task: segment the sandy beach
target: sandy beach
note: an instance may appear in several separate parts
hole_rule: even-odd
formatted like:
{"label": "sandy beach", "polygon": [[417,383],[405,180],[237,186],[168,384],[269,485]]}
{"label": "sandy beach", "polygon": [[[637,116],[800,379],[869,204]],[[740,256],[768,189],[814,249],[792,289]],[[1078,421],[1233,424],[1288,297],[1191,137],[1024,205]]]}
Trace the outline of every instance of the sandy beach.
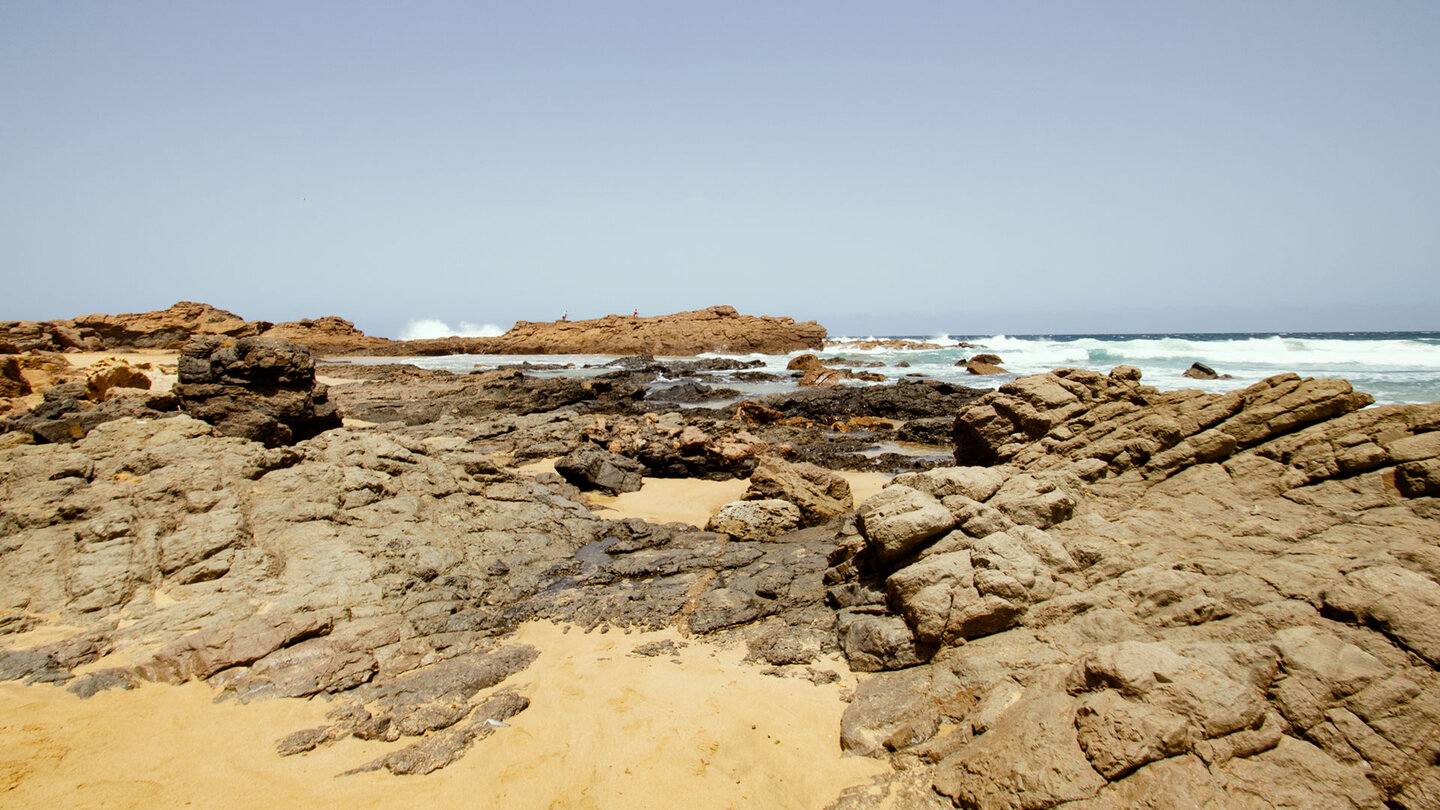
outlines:
{"label": "sandy beach", "polygon": [[[214,703],[215,690],[198,682],[176,687],[148,684],[129,692],[106,692],[84,701],[55,687],[0,683],[0,803],[8,807],[75,806],[123,808],[201,806],[251,807],[648,807],[671,806],[680,795],[690,807],[823,808],[845,786],[864,782],[887,767],[881,761],[841,754],[838,736],[842,692],[855,682],[842,661],[818,663],[842,679],[821,687],[806,680],[763,675],[760,666],[742,663],[743,650],[684,640],[673,630],[656,633],[590,633],[537,623],[523,626],[515,638],[542,650],[534,665],[504,684],[533,700],[531,706],[449,768],[427,776],[336,775],[382,754],[387,745],[352,739],[303,755],[282,759],[273,746],[284,733],[324,723],[327,701],[291,699]],[[673,642],[677,652],[648,657],[632,653],[637,646],[658,641]]]}

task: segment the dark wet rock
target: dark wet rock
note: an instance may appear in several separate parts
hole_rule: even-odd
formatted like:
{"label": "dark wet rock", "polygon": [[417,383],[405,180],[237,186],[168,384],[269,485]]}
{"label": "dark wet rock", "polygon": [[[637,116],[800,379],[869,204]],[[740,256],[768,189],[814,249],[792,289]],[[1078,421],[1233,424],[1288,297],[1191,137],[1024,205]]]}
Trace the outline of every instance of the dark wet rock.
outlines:
{"label": "dark wet rock", "polygon": [[555,469],[567,481],[583,489],[598,489],[612,494],[637,491],[641,488],[643,475],[647,471],[643,464],[632,459],[594,447],[586,447],[573,452],[556,462]]}
{"label": "dark wet rock", "polygon": [[737,399],[742,395],[738,390],[729,388],[718,388],[692,381],[661,388],[654,388],[646,396],[647,400],[691,403],[725,399]]}
{"label": "dark wet rock", "polygon": [[948,446],[952,439],[953,417],[932,417],[930,418],[910,419],[900,425],[896,435],[897,441],[940,446]]}
{"label": "dark wet rock", "polygon": [[901,420],[944,416],[950,418],[967,403],[991,392],[986,389],[974,389],[933,381],[903,381],[894,384],[821,389],[807,389],[766,395],[755,400],[757,404],[777,411],[786,417],[800,417],[814,422],[828,424],[855,416],[873,416]]}
{"label": "dark wet rock", "polygon": [[221,434],[254,440],[273,447],[305,439],[342,424],[338,411],[328,400],[326,386],[316,385],[313,359],[307,346],[273,338],[246,337],[232,343],[216,336],[192,340],[182,347],[179,362],[179,381],[174,389],[184,412],[216,426]]}
{"label": "dark wet rock", "polygon": [[552,413],[568,408],[579,412],[632,411],[643,398],[649,380],[634,381],[626,371],[621,376],[579,379],[531,377],[515,369],[482,371],[466,375],[399,367],[366,385],[338,387],[333,393],[347,417],[380,423],[399,421],[409,425],[421,425],[447,419],[469,421]]}

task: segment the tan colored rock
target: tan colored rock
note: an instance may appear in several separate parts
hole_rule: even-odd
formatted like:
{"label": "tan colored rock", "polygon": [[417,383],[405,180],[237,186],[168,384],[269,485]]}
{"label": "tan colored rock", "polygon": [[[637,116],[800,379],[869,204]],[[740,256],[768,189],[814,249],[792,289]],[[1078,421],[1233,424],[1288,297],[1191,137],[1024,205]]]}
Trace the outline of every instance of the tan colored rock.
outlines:
{"label": "tan colored rock", "polygon": [[745,500],[759,500],[778,499],[792,503],[798,507],[802,526],[812,526],[822,524],[851,510],[855,504],[847,480],[836,473],[809,463],[792,463],[770,456],[761,458],[750,478],[750,485],[743,496]]}
{"label": "tan colored rock", "polygon": [[1107,783],[1093,768],[1078,744],[1074,724],[1076,700],[1062,694],[1044,692],[1033,695],[1028,694],[1002,716],[996,726],[936,766],[935,789],[961,806],[974,807],[1041,808],[1068,801],[1078,801],[1092,797]]}
{"label": "tan colored rock", "polygon": [[[548,322],[518,322],[501,337],[464,339],[469,352],[492,354],[588,354],[692,356],[706,352],[783,354],[800,349],[818,349],[822,347],[826,329],[813,321],[798,323],[790,318],[744,316],[726,305],[655,317],[609,315],[601,319]],[[386,353],[405,354],[407,349],[421,344],[413,341],[394,346]]]}
{"label": "tan colored rock", "polygon": [[165,310],[114,315],[95,314],[74,318],[74,324],[81,336],[93,336],[99,340],[96,349],[131,347],[177,349],[195,335],[215,335],[236,338],[258,335],[270,325],[266,322],[245,320],[234,314],[203,303],[179,302]]}
{"label": "tan colored rock", "polygon": [[326,316],[316,319],[303,319],[299,321],[278,323],[265,330],[261,336],[283,339],[309,346],[315,355],[330,355],[363,354],[392,346],[394,342],[387,339],[367,336],[349,321],[335,316]]}
{"label": "tan colored rock", "polygon": [[148,390],[153,386],[150,377],[141,370],[124,361],[113,358],[106,358],[92,365],[86,369],[87,380],[86,385],[89,399],[98,402],[107,398],[107,393],[114,388],[122,388]]}
{"label": "tan colored rock", "polygon": [[932,497],[903,485],[891,485],[860,504],[858,511],[861,530],[882,560],[896,560],[914,551],[927,542],[950,530],[956,523],[950,511]]}

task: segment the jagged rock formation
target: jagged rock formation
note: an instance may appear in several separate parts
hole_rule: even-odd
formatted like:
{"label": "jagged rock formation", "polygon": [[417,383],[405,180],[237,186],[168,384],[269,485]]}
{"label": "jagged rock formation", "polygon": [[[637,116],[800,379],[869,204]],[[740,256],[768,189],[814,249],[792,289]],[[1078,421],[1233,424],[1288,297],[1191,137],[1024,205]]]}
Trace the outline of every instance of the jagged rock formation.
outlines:
{"label": "jagged rock formation", "polygon": [[117,315],[93,314],[70,319],[40,322],[26,321],[0,321],[0,343],[10,343],[17,351],[110,350],[120,348],[150,348],[177,349],[194,335],[220,335],[237,338],[261,334],[270,324],[258,321],[247,321],[232,313],[196,302],[179,302],[165,310],[143,313],[129,313]]}
{"label": "jagged rock formation", "polygon": [[1360,409],[1368,400],[1341,381],[1277,377],[1230,395],[1154,391],[1124,367],[1107,376],[1069,370],[1019,379],[961,411],[956,421],[958,459],[1004,464],[940,469],[906,475],[860,506],[826,572],[851,666],[875,671],[847,710],[842,740],[849,750],[903,759],[908,770],[853,795],[911,796],[923,781],[948,802],[967,807],[1436,807],[1440,765],[1440,503],[1430,482],[1440,450],[1440,404]]}
{"label": "jagged rock formation", "polygon": [[182,347],[178,365],[179,381],[173,388],[181,411],[215,425],[223,435],[247,438],[271,446],[292,443],[341,425],[339,413],[328,400],[326,386],[316,384],[313,359],[307,346],[273,338],[249,337],[232,342],[215,336],[192,339]]}
{"label": "jagged rock formation", "polygon": [[10,441],[23,436],[26,441],[67,443],[82,437],[98,424],[123,417],[156,418],[175,412],[178,401],[167,391],[152,391],[153,380],[150,375],[159,373],[149,362],[135,366],[111,358],[84,369],[75,368],[56,353],[32,352],[11,359],[27,387],[33,384],[42,391],[42,400],[27,408],[24,401],[10,414],[0,419],[0,434],[7,434]]}
{"label": "jagged rock formation", "polygon": [[[465,374],[425,371],[408,366],[364,366],[330,365],[323,368],[325,375],[364,378],[367,384],[335,386],[329,393],[348,417],[378,423],[403,422],[419,431],[442,430],[475,438],[493,448],[526,459],[564,456],[589,443],[640,461],[653,477],[748,478],[759,455],[768,452],[833,468],[893,471],[934,465],[946,455],[942,448],[930,460],[874,451],[876,439],[892,437],[914,425],[910,438],[937,443],[948,431],[955,409],[987,392],[938,383],[910,382],[861,388],[816,389],[762,397],[785,411],[747,401],[715,410],[688,409],[680,413],[645,396],[651,370],[615,371],[585,379],[539,378],[511,368]],[[674,378],[697,373],[684,363],[664,363],[665,376]],[[945,413],[943,432],[938,421],[916,426],[915,422],[940,419]],[[724,370],[705,379],[728,379]],[[839,430],[849,434],[839,439],[829,432]]]}
{"label": "jagged rock formation", "polygon": [[[206,680],[242,702],[276,696],[333,695],[337,706],[322,728],[277,730],[279,751],[292,755],[351,736],[397,743],[388,754],[356,768],[421,774],[450,762],[487,733],[485,722],[525,709],[525,697],[506,690],[506,677],[533,661],[535,650],[503,640],[516,623],[541,617],[581,625],[680,626],[689,633],[734,632],[746,639],[758,659],[783,667],[835,648],[821,582],[829,540],[822,532],[795,533],[761,545],[707,532],[596,518],[557,476],[529,479],[495,466],[462,437],[436,435],[423,441],[377,429],[337,429],[284,448],[216,435],[212,426],[183,415],[162,419],[108,421],[72,445],[47,444],[0,449],[0,678],[62,684],[82,696],[143,681]],[[59,642],[20,650],[3,648],[5,638],[53,619],[85,630]],[[77,677],[73,669],[112,654],[123,661]]]}
{"label": "jagged rock formation", "polygon": [[827,366],[815,354],[805,354],[792,359],[787,365],[787,369],[803,373],[798,382],[801,387],[831,387],[840,385],[844,381],[854,379],[873,382],[883,382],[885,378],[881,375],[870,372],[855,373],[848,368],[834,368]]}

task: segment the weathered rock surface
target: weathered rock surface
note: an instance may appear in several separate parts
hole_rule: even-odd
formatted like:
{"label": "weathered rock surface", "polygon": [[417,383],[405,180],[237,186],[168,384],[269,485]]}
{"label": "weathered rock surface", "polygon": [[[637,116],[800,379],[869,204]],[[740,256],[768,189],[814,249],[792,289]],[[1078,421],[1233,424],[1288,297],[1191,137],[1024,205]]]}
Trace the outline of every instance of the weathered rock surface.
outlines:
{"label": "weathered rock surface", "polygon": [[584,447],[555,462],[555,471],[572,484],[586,490],[597,489],[612,494],[637,491],[642,487],[642,477],[645,471],[644,465],[632,459],[595,447]]}
{"label": "weathered rock surface", "polygon": [[[453,761],[528,701],[506,685],[534,653],[504,639],[509,627],[539,617],[590,628],[671,626],[745,641],[754,660],[794,668],[836,649],[866,676],[843,718],[841,743],[854,752],[891,757],[899,769],[836,805],[1016,807],[1433,807],[1440,778],[1440,499],[1440,405],[1370,407],[1344,383],[1282,376],[1228,395],[1153,391],[1123,366],[1106,376],[1067,371],[1016,380],[995,393],[954,403],[963,466],[908,472],[850,514],[795,532],[706,531],[596,518],[558,475],[529,478],[503,469],[494,458],[560,456],[582,446],[679,470],[743,476],[771,454],[793,460],[818,421],[762,403],[720,412],[634,410],[635,398],[597,394],[546,410],[566,398],[515,371],[440,376],[392,369],[350,395],[376,415],[410,413],[416,418],[329,431],[285,448],[226,438],[190,417],[107,422],[74,443],[0,448],[0,641],[53,619],[85,629],[54,644],[0,651],[0,677],[66,685],[81,695],[155,679],[206,678],[240,701],[283,695],[330,695],[337,705],[329,724],[284,736],[278,747],[291,755],[353,735],[396,746],[357,768],[419,774]],[[915,405],[892,392],[868,407],[894,407],[893,419],[926,419],[947,394],[917,383]],[[812,390],[815,414],[848,407],[849,389]],[[644,362],[603,382],[644,391]],[[138,663],[73,673],[113,652]],[[410,388],[411,398],[387,412],[384,392]],[[419,410],[437,390],[438,412]]]}
{"label": "weathered rock surface", "polygon": [[124,417],[143,418],[158,418],[174,413],[179,402],[167,391],[151,391],[152,380],[144,370],[114,359],[105,359],[86,369],[76,369],[58,355],[32,352],[16,358],[25,380],[43,392],[41,401],[32,407],[22,407],[0,420],[0,433],[26,436],[30,441],[68,443],[80,438],[101,423]]}
{"label": "weathered rock surface", "polygon": [[[1229,395],[1154,391],[1123,367],[1108,376],[1068,371],[1016,380],[959,412],[957,458],[985,465],[907,473],[860,507],[854,535],[842,532],[826,575],[840,642],[856,670],[889,670],[864,683],[846,715],[842,744],[860,753],[894,755],[909,775],[892,789],[878,782],[870,796],[900,796],[924,773],[939,794],[965,807],[1435,807],[1435,757],[1440,754],[1440,648],[1440,501],[1405,475],[1440,455],[1440,404],[1371,408],[1343,382],[1281,376]],[[950,513],[953,525],[944,529],[936,505]]]}
{"label": "weathered rock surface", "polygon": [[150,348],[177,349],[195,335],[221,335],[235,338],[258,335],[271,325],[265,322],[247,321],[232,313],[202,303],[180,302],[165,310],[150,312],[113,315],[93,314],[66,320],[39,322],[0,322],[0,340],[13,344],[21,351],[35,350],[48,351],[80,350],[95,351],[123,348]]}
{"label": "weathered rock surface", "polygon": [[349,321],[335,316],[326,316],[321,318],[279,323],[264,329],[259,335],[263,337],[287,340],[308,346],[315,355],[323,356],[344,355],[360,355],[379,352],[391,347],[396,342],[383,338],[367,336]]}
{"label": "weathered rock surface", "polygon": [[762,500],[777,499],[790,502],[798,507],[801,525],[813,526],[825,523],[849,511],[854,505],[849,484],[842,476],[812,464],[804,463],[792,463],[767,455],[760,460],[750,477],[750,484],[743,497],[747,500]]}
{"label": "weathered rock surface", "polygon": [[708,521],[706,529],[742,540],[765,540],[788,533],[801,527],[801,513],[799,508],[790,501],[775,499],[737,501],[725,505]]}
{"label": "weathered rock surface", "polygon": [[706,309],[653,317],[612,316],[591,320],[536,323],[521,321],[500,337],[474,339],[477,353],[500,354],[636,354],[692,356],[706,352],[733,354],[784,354],[795,350],[821,348],[827,330],[813,321],[798,323],[789,318],[742,316],[733,307],[717,306]]}
{"label": "weathered rock surface", "polygon": [[[352,735],[397,744],[376,761],[356,766],[422,774],[452,761],[529,701],[506,688],[508,676],[529,664],[536,650],[503,641],[510,628],[529,619],[552,619],[590,628],[613,625],[733,634],[775,666],[795,666],[837,646],[821,580],[832,540],[822,529],[773,537],[763,544],[709,532],[597,518],[556,475],[533,479],[500,469],[461,437],[416,438],[379,429],[336,429],[283,448],[218,435],[209,424],[182,415],[163,419],[107,421],[73,444],[28,445],[0,450],[0,677],[65,685],[84,696],[145,681],[207,680],[242,702],[280,696],[329,695],[337,703],[327,726],[290,732],[278,744],[282,753],[298,754]],[[9,648],[6,639],[52,620],[85,631],[41,647]],[[74,669],[114,652],[126,663],[75,676]]]}
{"label": "weathered rock surface", "polygon": [[179,383],[173,388],[181,409],[188,414],[212,424],[224,435],[243,437],[274,447],[307,438],[342,424],[337,410],[328,400],[326,386],[316,384],[313,359],[309,347],[275,338],[249,337],[233,341],[212,337],[201,337],[184,344],[179,359]]}
{"label": "weathered rock surface", "polygon": [[[831,387],[836,386],[847,380],[858,380],[875,382],[883,382],[885,376],[869,372],[855,372],[848,368],[832,368],[814,354],[804,354],[793,359],[787,364],[787,368],[802,373],[797,384],[802,387]],[[853,361],[846,361],[833,359],[829,362],[838,365],[856,365]]]}

